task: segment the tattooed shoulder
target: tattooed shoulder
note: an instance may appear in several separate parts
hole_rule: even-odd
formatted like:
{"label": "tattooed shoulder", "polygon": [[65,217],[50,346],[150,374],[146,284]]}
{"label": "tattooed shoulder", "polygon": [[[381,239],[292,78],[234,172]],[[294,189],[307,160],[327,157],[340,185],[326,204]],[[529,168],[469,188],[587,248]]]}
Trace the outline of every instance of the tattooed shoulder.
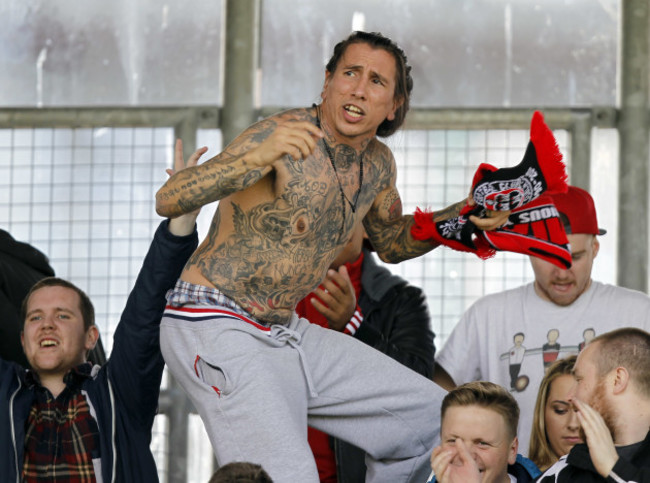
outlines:
{"label": "tattooed shoulder", "polygon": [[276,128],[278,123],[274,118],[269,118],[258,122],[251,126],[246,132],[248,141],[254,144],[258,144],[264,141]]}
{"label": "tattooed shoulder", "polygon": [[386,196],[383,201],[382,209],[387,213],[390,221],[394,221],[402,217],[402,202],[397,190],[391,190]]}
{"label": "tattooed shoulder", "polygon": [[394,184],[396,180],[396,167],[394,158],[390,149],[384,144],[374,139],[373,142],[368,146],[366,158],[372,163],[373,171],[375,177],[374,182],[380,189],[384,189],[388,185]]}

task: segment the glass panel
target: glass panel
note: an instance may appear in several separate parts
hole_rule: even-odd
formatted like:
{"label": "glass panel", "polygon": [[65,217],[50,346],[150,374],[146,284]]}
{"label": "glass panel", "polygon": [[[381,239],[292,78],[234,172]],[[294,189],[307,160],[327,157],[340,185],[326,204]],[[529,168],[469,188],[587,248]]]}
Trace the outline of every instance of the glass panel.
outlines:
{"label": "glass panel", "polygon": [[618,203],[619,189],[617,181],[619,176],[619,137],[616,129],[592,129],[592,154],[590,178],[590,189],[596,208],[599,226],[607,230],[607,234],[599,238],[600,246],[598,256],[593,266],[592,273],[592,278],[602,282],[616,284],[616,274],[618,242]]}
{"label": "glass panel", "polygon": [[0,3],[0,15],[4,21],[0,33],[0,71],[12,73],[0,77],[0,106],[168,105],[211,104],[220,103],[220,65],[222,0],[180,0],[173,2],[160,2],[153,0],[102,2],[80,2],[76,0],[7,0]]}
{"label": "glass panel", "polygon": [[199,416],[195,414],[189,415],[188,434],[188,444],[187,453],[188,457],[187,466],[187,480],[199,482],[208,481],[213,473],[213,462],[214,458],[212,448],[204,425]]}
{"label": "glass panel", "polygon": [[470,0],[332,0],[328,2],[296,2],[292,0],[264,0],[262,17],[262,101],[264,105],[303,106],[318,100],[324,77],[324,67],[336,44],[354,30],[379,31],[395,40],[405,51],[413,68],[414,88],[411,106],[554,106],[615,105],[615,93],[619,0],[549,0],[541,1],[493,0],[489,2]]}
{"label": "glass panel", "polygon": [[163,414],[159,414],[155,416],[152,432],[151,450],[155,460],[159,478],[163,482],[167,482],[167,463],[170,451],[168,438],[169,434],[169,418]]}

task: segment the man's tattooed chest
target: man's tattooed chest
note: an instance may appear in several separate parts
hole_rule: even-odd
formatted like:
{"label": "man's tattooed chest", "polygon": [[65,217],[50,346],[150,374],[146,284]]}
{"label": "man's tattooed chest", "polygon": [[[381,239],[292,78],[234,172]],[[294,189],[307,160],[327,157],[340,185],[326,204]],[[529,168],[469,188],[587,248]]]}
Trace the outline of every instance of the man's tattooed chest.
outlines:
{"label": "man's tattooed chest", "polygon": [[[339,184],[335,174],[325,159],[314,162],[289,163],[276,169],[275,182],[272,197],[267,189],[260,189],[258,196],[250,191],[245,198],[229,200],[227,207],[220,207],[210,230],[215,242],[203,245],[205,252],[190,262],[197,264],[203,275],[227,295],[265,320],[286,316],[285,311],[291,313],[296,303],[317,286],[342,246],[346,244],[354,228],[365,216],[380,187],[376,187],[373,170],[368,170],[360,192],[356,211],[352,212],[348,202],[342,199]],[[350,175],[340,183],[347,189],[347,180],[359,179]]]}

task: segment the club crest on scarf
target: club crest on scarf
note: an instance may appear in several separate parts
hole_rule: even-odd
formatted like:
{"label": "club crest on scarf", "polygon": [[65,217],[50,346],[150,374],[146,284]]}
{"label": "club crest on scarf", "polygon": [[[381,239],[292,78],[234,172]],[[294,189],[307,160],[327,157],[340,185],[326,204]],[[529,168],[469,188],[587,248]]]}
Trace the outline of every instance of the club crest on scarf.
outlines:
{"label": "club crest on scarf", "polygon": [[[526,197],[526,188],[530,188],[530,184],[524,188],[519,187],[507,188],[503,187],[501,183],[497,192],[490,192],[484,197],[482,205],[486,207],[487,209],[495,211],[505,211],[517,208],[522,206]],[[477,193],[480,197],[481,192],[477,189]]]}
{"label": "club crest on scarf", "polygon": [[[541,195],[545,190],[545,184],[543,178],[538,170],[531,166],[520,176],[512,180],[506,180],[492,181],[486,180],[475,187],[472,194],[476,203],[490,210],[497,211],[507,211],[517,209]],[[483,176],[490,171],[487,164],[482,165],[484,171]]]}

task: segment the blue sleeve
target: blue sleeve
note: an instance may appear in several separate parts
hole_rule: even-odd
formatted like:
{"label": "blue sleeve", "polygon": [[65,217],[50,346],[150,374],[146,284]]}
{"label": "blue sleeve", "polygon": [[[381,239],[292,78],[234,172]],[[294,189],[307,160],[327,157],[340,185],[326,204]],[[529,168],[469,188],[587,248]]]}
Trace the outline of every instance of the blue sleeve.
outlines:
{"label": "blue sleeve", "polygon": [[158,228],[129,297],[114,335],[113,349],[107,364],[108,376],[112,384],[117,407],[128,411],[130,419],[136,424],[141,424],[146,428],[150,427],[156,412],[164,364],[159,343],[160,323],[166,303],[166,292],[173,287],[188,259],[198,245],[198,236],[195,230],[191,235],[179,237],[170,233],[168,229],[168,220],[164,220]]}

